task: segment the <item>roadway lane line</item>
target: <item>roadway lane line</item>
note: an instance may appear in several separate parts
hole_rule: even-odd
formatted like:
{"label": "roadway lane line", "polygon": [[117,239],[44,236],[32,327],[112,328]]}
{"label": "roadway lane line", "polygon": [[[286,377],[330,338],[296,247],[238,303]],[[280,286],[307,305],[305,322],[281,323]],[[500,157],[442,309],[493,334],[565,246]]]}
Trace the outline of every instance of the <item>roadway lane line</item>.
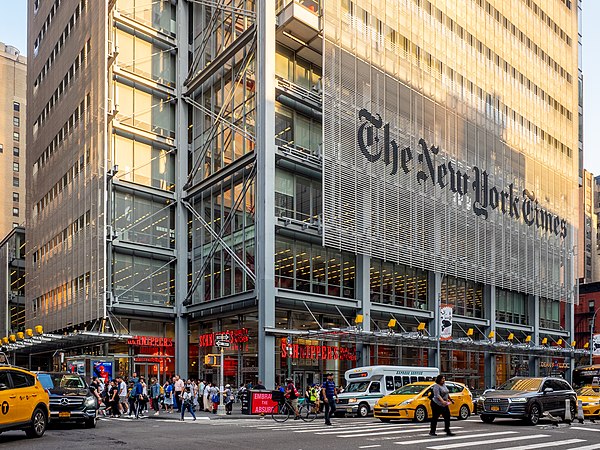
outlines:
{"label": "roadway lane line", "polygon": [[[344,431],[345,433],[362,433],[372,431],[381,431],[386,429],[392,429],[396,431],[400,428],[394,426],[393,428],[388,425],[383,426],[369,427],[363,427],[360,429],[356,429],[356,427],[333,429],[330,427],[326,430],[316,432],[315,434],[320,435],[338,434],[340,431]],[[420,426],[418,427],[400,427],[404,430],[408,429],[418,431],[429,426]],[[294,431],[298,433],[303,432],[310,432],[314,430],[303,430],[301,431]],[[346,432],[345,430],[350,430]]]}
{"label": "roadway lane line", "polygon": [[360,449],[373,448],[381,447],[381,445],[377,444],[373,445],[366,445],[357,447]]}
{"label": "roadway lane line", "polygon": [[530,450],[548,447],[550,443],[553,447],[555,446],[573,444],[587,441],[584,439],[571,439],[569,440],[558,441],[554,441],[551,443],[547,442],[527,445],[516,447],[509,447],[501,449],[496,450]]}
{"label": "roadway lane line", "polygon": [[369,432],[365,433],[363,431],[365,430],[358,430],[361,432],[357,434],[345,434],[337,435],[337,437],[343,438],[364,437],[368,437],[384,435],[412,433],[420,431],[420,429],[402,429],[404,430],[387,431],[383,431],[373,430],[373,432]]}
{"label": "roadway lane line", "polygon": [[505,432],[481,433],[470,435],[453,436],[439,437],[431,437],[427,439],[414,440],[408,441],[398,442],[394,442],[394,444],[401,445],[408,445],[424,443],[433,442],[444,440],[452,440],[470,438],[476,438],[483,437],[504,435],[513,434],[517,434],[517,431],[507,431]]}
{"label": "roadway lane line", "polygon": [[[539,438],[550,437],[550,435],[538,434],[540,435],[520,436],[508,438],[503,438],[488,440],[472,441],[465,443],[455,443],[444,445],[429,447],[426,448],[433,450],[445,450],[464,447],[465,445],[472,446],[482,445],[485,449],[487,445],[507,442],[511,442],[525,440],[537,439]],[[552,445],[552,442],[547,442],[546,445]],[[463,437],[469,437],[468,435]]]}
{"label": "roadway lane line", "polygon": [[571,426],[570,429],[576,430],[589,431],[596,432],[600,432],[600,429],[588,428],[583,427]]}
{"label": "roadway lane line", "polygon": [[598,450],[599,448],[599,444],[594,444],[590,445],[581,447],[573,447],[565,450]]}

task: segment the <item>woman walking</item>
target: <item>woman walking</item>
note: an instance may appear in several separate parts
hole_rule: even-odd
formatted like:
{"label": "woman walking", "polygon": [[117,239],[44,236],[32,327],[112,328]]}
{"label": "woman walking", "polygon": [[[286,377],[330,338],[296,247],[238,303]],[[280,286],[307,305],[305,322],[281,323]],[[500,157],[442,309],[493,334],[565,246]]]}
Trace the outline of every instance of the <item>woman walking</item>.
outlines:
{"label": "woman walking", "polygon": [[173,385],[167,380],[164,385],[163,387],[164,391],[164,408],[168,413],[172,413],[173,411]]}
{"label": "woman walking", "polygon": [[449,391],[445,384],[445,377],[441,374],[436,377],[435,384],[433,385],[431,403],[432,414],[430,432],[430,436],[437,436],[436,431],[437,424],[440,413],[443,417],[445,426],[444,430],[448,436],[452,436],[456,435],[450,431],[450,415],[449,406],[452,402],[449,396]]}
{"label": "woman walking", "polygon": [[187,409],[192,415],[194,421],[197,419],[193,410],[193,394],[191,391],[190,387],[186,387],[181,398],[182,402],[181,412],[181,416],[180,421],[184,421],[184,416]]}

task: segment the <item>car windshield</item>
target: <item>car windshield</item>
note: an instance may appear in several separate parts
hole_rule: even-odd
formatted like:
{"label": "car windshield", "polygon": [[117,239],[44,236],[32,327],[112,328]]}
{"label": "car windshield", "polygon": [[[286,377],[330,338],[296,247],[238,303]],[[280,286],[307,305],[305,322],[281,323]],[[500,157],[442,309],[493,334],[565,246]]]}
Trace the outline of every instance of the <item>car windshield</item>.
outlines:
{"label": "car windshield", "polygon": [[370,382],[366,381],[361,381],[363,382],[353,382],[349,384],[348,385],[345,391],[346,392],[365,392]]}
{"label": "car windshield", "polygon": [[427,386],[421,385],[406,385],[392,392],[393,395],[412,395],[417,394],[424,390]]}
{"label": "car windshield", "polygon": [[508,381],[504,383],[504,384],[497,388],[497,390],[502,390],[525,391],[538,391],[541,385],[542,379],[538,378],[516,378]]}
{"label": "car windshield", "polygon": [[38,374],[38,378],[44,389],[52,390],[58,387],[65,389],[82,389],[86,388],[84,380],[80,377],[76,375],[64,374]]}
{"label": "car windshield", "polygon": [[587,386],[588,387],[583,387],[577,390],[576,393],[579,396],[600,396],[600,388],[595,388]]}

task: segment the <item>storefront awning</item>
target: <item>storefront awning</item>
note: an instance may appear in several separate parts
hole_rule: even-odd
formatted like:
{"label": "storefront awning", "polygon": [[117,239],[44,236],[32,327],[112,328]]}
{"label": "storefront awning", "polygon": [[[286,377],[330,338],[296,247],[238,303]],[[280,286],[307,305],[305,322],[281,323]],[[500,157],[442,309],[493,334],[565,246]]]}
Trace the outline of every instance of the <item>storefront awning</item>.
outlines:
{"label": "storefront awning", "polygon": [[133,336],[125,334],[85,331],[80,331],[62,335],[47,333],[29,337],[5,344],[1,344],[1,350],[5,352],[10,352],[22,355],[34,355],[47,353],[61,350],[65,350],[88,346],[98,345],[117,341],[121,341],[133,338]]}

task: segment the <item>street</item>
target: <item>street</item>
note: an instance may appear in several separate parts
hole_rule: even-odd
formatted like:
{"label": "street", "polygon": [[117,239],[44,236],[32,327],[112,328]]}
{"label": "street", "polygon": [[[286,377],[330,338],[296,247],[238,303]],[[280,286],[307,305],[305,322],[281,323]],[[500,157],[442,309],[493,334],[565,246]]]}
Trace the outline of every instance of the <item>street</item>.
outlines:
{"label": "street", "polygon": [[483,424],[476,415],[465,421],[452,421],[452,429],[457,435],[449,438],[443,432],[443,424],[438,425],[438,437],[428,436],[429,425],[404,422],[385,424],[373,418],[360,419],[356,418],[335,419],[333,427],[325,426],[321,418],[311,423],[291,420],[283,424],[274,423],[270,418],[233,418],[219,419],[201,413],[194,423],[188,414],[184,422],[176,421],[176,415],[165,414],[157,418],[153,417],[136,420],[127,418],[101,419],[96,429],[88,430],[76,425],[60,425],[51,427],[40,440],[27,439],[23,432],[8,432],[0,435],[0,447],[15,449],[38,449],[49,450],[71,448],[81,449],[88,448],[164,449],[181,448],[246,449],[274,449],[279,448],[304,450],[309,449],[410,449],[447,450],[451,449],[520,450],[538,449],[585,450],[600,449],[600,424],[591,423],[554,426],[548,421],[534,427],[512,420],[498,420],[492,424]]}

